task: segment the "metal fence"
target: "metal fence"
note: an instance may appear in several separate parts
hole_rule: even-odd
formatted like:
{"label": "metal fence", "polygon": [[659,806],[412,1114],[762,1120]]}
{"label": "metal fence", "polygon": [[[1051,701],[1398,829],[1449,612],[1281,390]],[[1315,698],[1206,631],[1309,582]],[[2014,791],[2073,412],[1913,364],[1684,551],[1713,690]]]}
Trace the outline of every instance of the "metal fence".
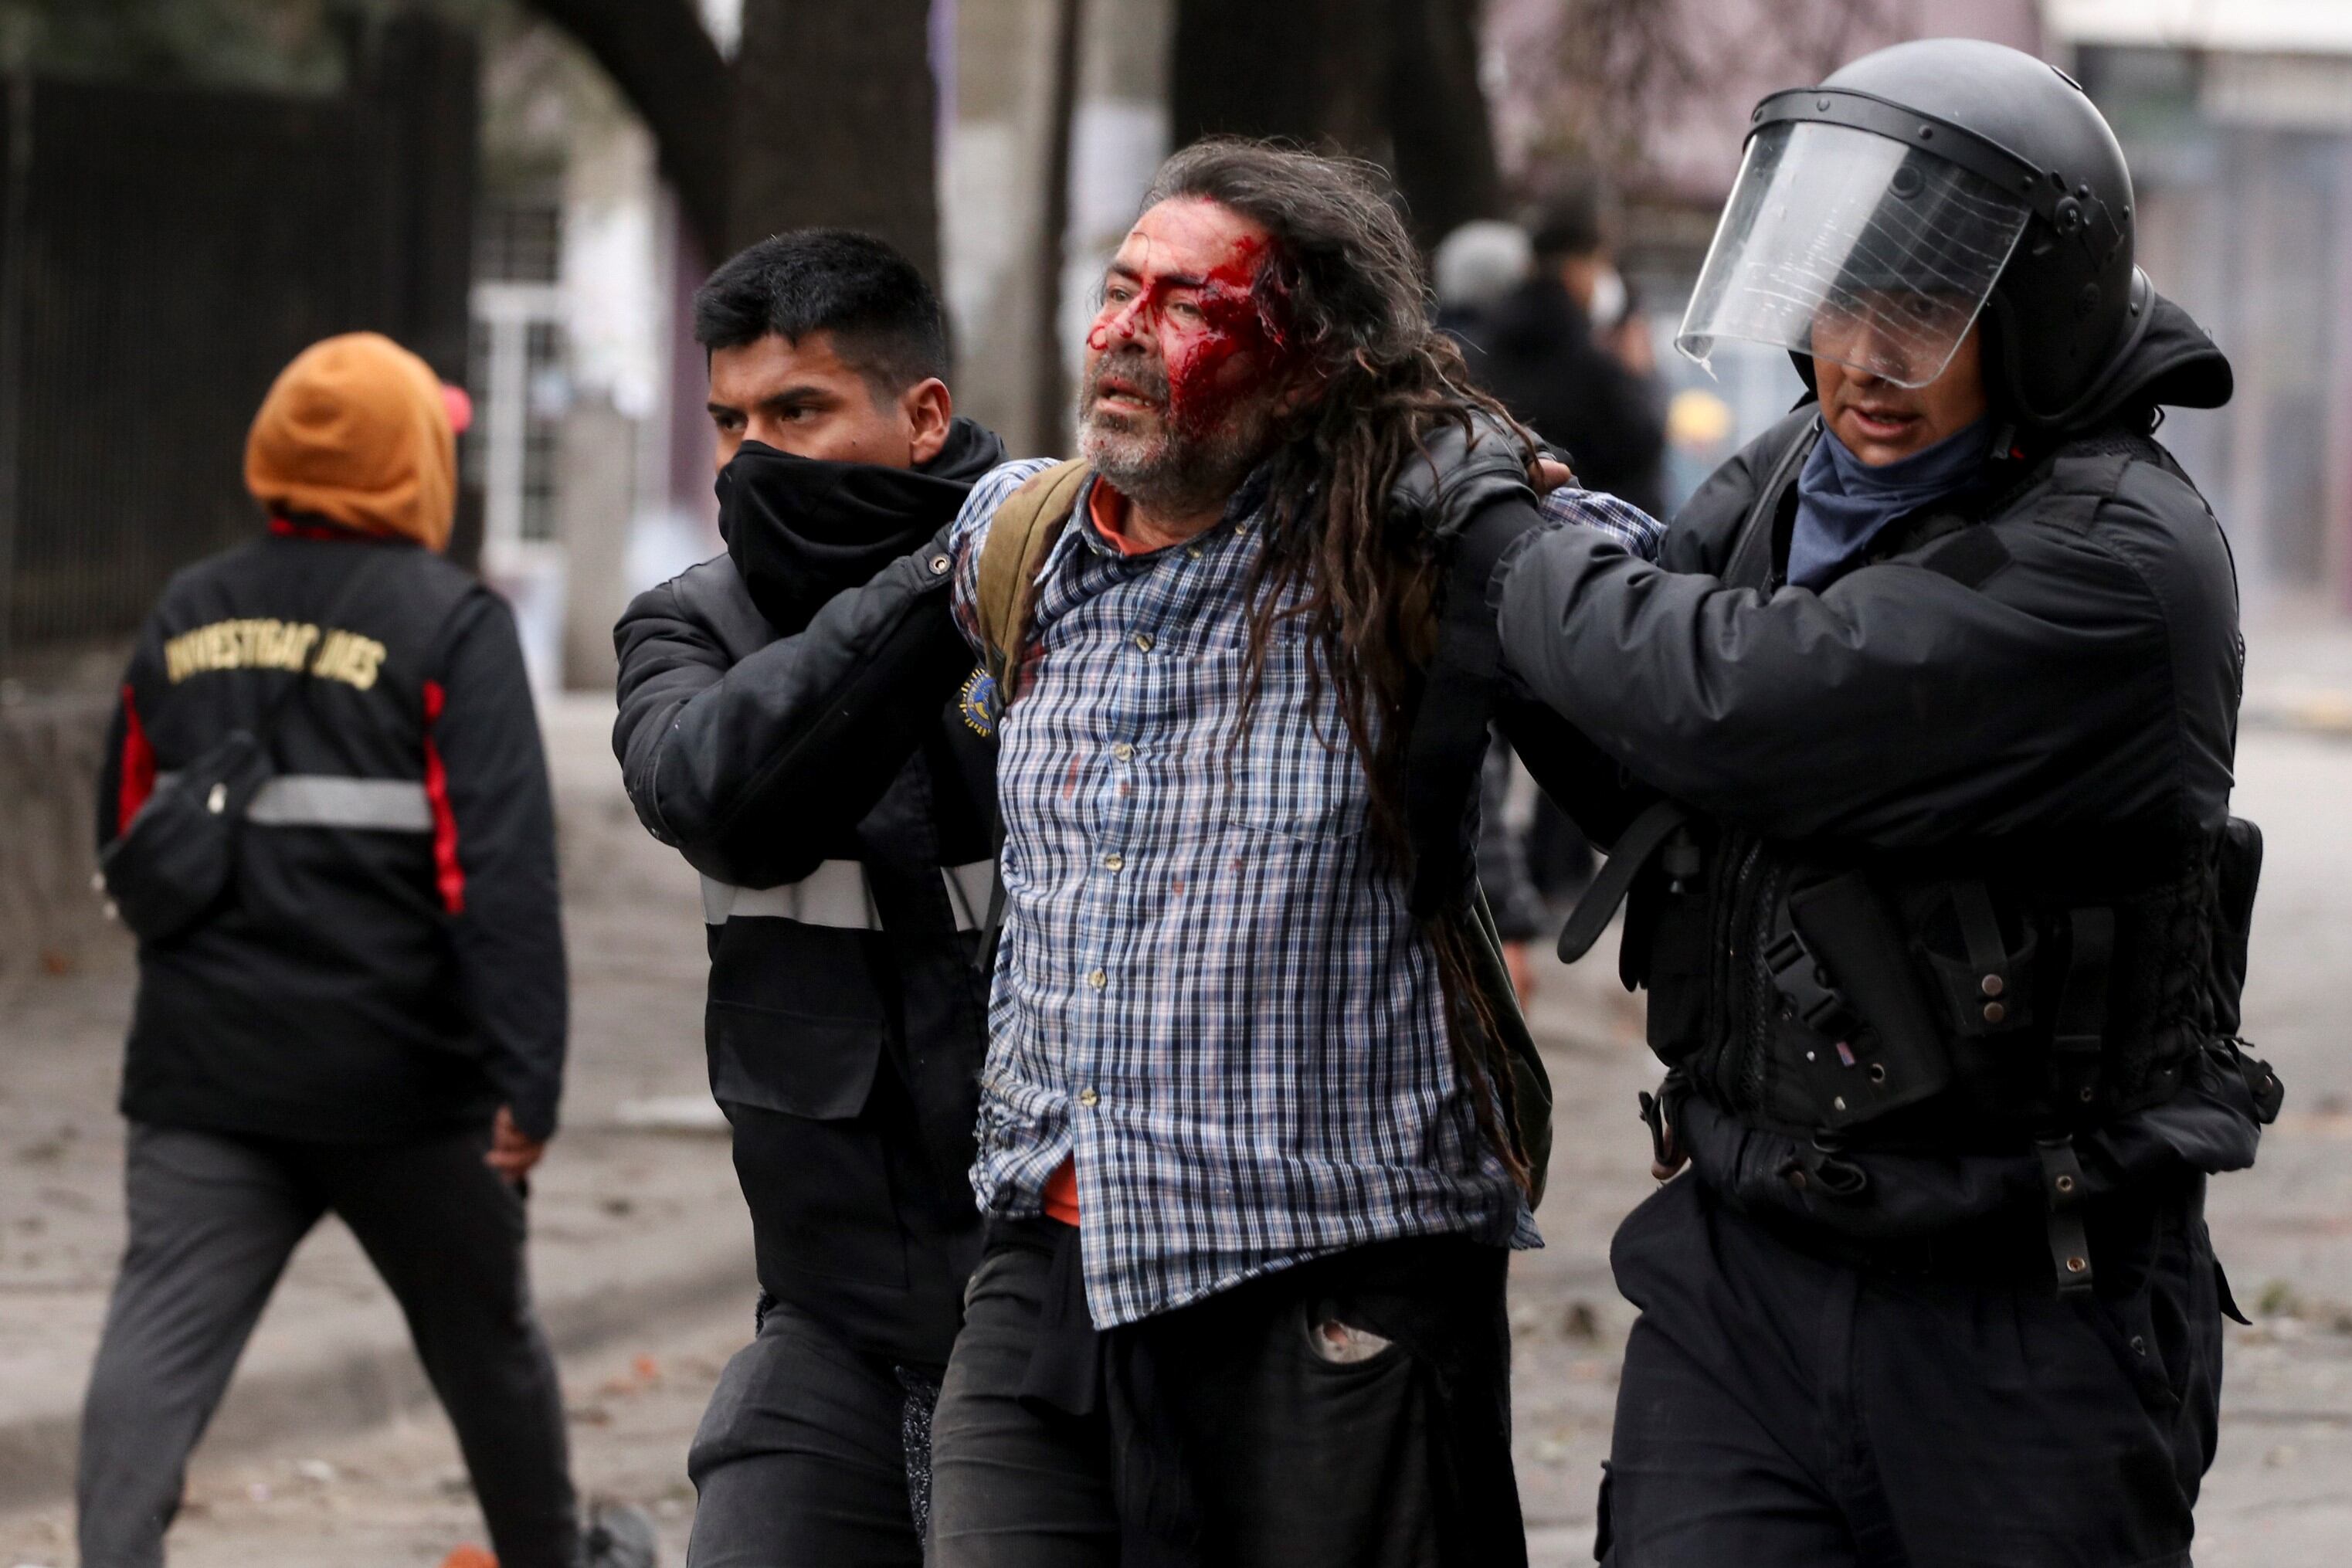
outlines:
{"label": "metal fence", "polygon": [[[471,55],[467,42],[429,28],[383,39],[375,79],[350,96],[311,99],[19,79],[8,84],[0,132],[0,668],[17,675],[47,656],[128,637],[174,569],[252,533],[257,521],[240,478],[246,428],[272,377],[304,345],[331,332],[371,327],[403,338],[453,379],[464,373],[466,233],[472,180]],[[464,109],[457,127],[434,121],[429,109],[455,99]],[[454,164],[420,156],[419,139],[448,142]],[[442,247],[456,246],[455,289]]]}

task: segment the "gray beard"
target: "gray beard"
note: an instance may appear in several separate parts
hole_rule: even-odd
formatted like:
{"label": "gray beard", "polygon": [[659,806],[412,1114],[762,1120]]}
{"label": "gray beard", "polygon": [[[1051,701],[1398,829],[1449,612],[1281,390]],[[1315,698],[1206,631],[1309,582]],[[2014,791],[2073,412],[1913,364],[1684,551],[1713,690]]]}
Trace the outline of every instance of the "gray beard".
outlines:
{"label": "gray beard", "polygon": [[1195,440],[1166,431],[1158,437],[1115,429],[1080,411],[1077,449],[1089,467],[1132,503],[1156,514],[1180,516],[1202,512],[1222,504],[1243,482],[1264,454],[1271,421],[1258,414]]}

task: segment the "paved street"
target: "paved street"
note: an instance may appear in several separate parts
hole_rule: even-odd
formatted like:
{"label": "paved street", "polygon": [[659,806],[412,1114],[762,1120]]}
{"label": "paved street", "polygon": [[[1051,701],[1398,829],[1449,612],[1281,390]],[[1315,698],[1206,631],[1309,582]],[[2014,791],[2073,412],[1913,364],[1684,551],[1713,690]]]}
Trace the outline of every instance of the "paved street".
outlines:
{"label": "paved street", "polygon": [[[2352,1058],[2344,1048],[2336,981],[2352,969],[2352,742],[2258,731],[2242,744],[2241,810],[2263,823],[2271,847],[2257,936],[2249,1032],[2288,1079],[2291,1100],[2255,1173],[2216,1184],[2211,1223],[2238,1295],[2258,1325],[2231,1331],[2222,1450],[2201,1502],[2199,1563],[2208,1568],[2334,1568],[2352,1536]],[[693,902],[611,819],[592,706],[568,704],[557,721],[582,1045],[572,1131],[551,1157],[536,1242],[541,1268],[587,1289],[600,1269],[643,1283],[692,1248],[736,1246],[723,1143],[616,1126],[615,1108],[634,1095],[691,1093],[696,1080]],[[1638,1014],[1596,961],[1588,973],[1548,973],[1537,1012],[1561,1099],[1550,1192],[1540,1216],[1551,1246],[1518,1260],[1514,1279],[1519,1471],[1538,1563],[1556,1568],[1589,1561],[1593,1489],[1606,1446],[1616,1361],[1631,1315],[1606,1275],[1605,1243],[1615,1220],[1649,1188],[1633,1097],[1655,1070],[1638,1043]],[[121,1007],[120,970],[58,978],[0,1025],[0,1356],[60,1387],[79,1379],[118,1225],[110,1184],[118,1144],[105,1101]],[[430,1405],[405,1405],[390,1420],[348,1431],[258,1413],[197,1460],[173,1562],[185,1568],[334,1560],[340,1568],[426,1564],[480,1531],[445,1423]],[[677,1553],[691,1520],[683,1452],[716,1370],[748,1333],[747,1291],[718,1289],[633,1322],[583,1326],[564,1363],[577,1468],[585,1489],[653,1509]],[[358,1335],[388,1308],[344,1237],[330,1226],[307,1250],[254,1355],[284,1365],[304,1331],[288,1308],[353,1313],[343,1331]],[[66,1564],[68,1512],[52,1498],[0,1516],[0,1564]],[[19,1395],[0,1378],[0,1425]],[[611,832],[581,828],[599,810]]]}

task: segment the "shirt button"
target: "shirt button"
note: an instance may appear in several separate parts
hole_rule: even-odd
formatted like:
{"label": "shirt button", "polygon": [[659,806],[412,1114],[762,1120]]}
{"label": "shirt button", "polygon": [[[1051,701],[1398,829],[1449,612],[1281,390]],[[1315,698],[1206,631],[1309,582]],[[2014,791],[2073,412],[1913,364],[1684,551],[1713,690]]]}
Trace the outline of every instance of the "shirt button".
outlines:
{"label": "shirt button", "polygon": [[1133,644],[1139,651],[1149,652],[1154,645],[1154,640],[1149,634],[1138,632],[1133,637]]}
{"label": "shirt button", "polygon": [[1087,978],[1090,986],[1099,991],[1105,988],[1108,983],[1107,972],[1098,968],[1090,972]]}
{"label": "shirt button", "polygon": [[1076,1097],[1078,1101],[1082,1106],[1091,1109],[1098,1104],[1099,1097],[1096,1089],[1090,1087],[1082,1089]]}
{"label": "shirt button", "polygon": [[1203,550],[1197,544],[1192,544],[1185,547],[1185,553],[1188,558],[1197,561],[1203,557]]}
{"label": "shirt button", "polygon": [[1116,871],[1123,868],[1123,855],[1114,852],[1104,856],[1102,863],[1106,868]]}
{"label": "shirt button", "polygon": [[1129,742],[1120,742],[1114,744],[1111,749],[1114,759],[1124,762],[1130,760],[1134,753],[1134,747]]}

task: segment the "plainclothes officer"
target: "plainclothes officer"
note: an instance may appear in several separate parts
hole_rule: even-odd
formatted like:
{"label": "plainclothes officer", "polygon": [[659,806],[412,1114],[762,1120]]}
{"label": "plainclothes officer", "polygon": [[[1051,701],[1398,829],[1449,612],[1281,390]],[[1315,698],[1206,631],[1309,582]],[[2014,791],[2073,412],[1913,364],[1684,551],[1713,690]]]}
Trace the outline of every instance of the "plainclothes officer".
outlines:
{"label": "plainclothes officer", "polygon": [[805,230],[764,239],[719,268],[696,297],[695,333],[708,352],[725,552],[636,598],[617,626],[620,711],[614,740],[632,799],[647,828],[701,871],[711,960],[706,1035],[711,1088],[732,1125],[735,1159],[751,1215],[761,1297],[756,1339],[726,1367],[688,1458],[699,1500],[688,1560],[697,1567],[920,1563],[930,1412],[982,1237],[968,1186],[985,1028],[978,955],[993,882],[994,725],[969,652],[946,613],[946,556],[927,547],[1004,451],[993,434],[951,414],[943,310],[919,269],[879,239],[839,230]]}
{"label": "plainclothes officer", "polygon": [[2226,1288],[2201,1217],[2207,1174],[2248,1166],[2280,1089],[2234,1037],[2259,837],[2227,814],[2242,658],[2231,557],[2204,499],[2152,435],[2160,405],[2216,406],[2231,388],[2223,356],[2134,266],[2132,185],[2114,136],[2077,86],[2045,63],[1992,45],[1937,39],[1874,53],[1814,88],[1766,98],[1683,331],[1686,353],[1734,337],[1789,349],[1815,395],[1717,472],[1672,526],[1654,567],[1581,528],[1522,540],[1493,579],[1510,668],[1611,757],[1649,807],[1625,829],[1563,949],[1588,942],[1630,883],[1622,972],[1649,990],[1649,1040],[1672,1070],[1649,1110],[1661,1174],[1689,1165],[1622,1223],[1612,1256],[1621,1289],[1643,1312],[1629,1342],[1601,1512],[1601,1555],[1618,1564],[2186,1563],[2199,1482],[2213,1454]]}
{"label": "plainclothes officer", "polygon": [[247,484],[270,518],[266,536],[180,572],[148,620],[122,681],[98,802],[101,850],[234,731],[257,738],[270,767],[236,827],[234,874],[211,908],[169,936],[142,942],[123,1082],[129,1238],[84,1407],[78,1487],[81,1561],[91,1568],[155,1565],[182,1496],[184,1466],[290,1253],[326,1212],[346,1222],[403,1307],[426,1373],[454,1423],[500,1562],[509,1568],[570,1568],[583,1558],[556,1370],[529,1299],[522,1183],[554,1131],[564,1055],[566,996],[549,782],[512,616],[501,600],[444,558],[455,494],[453,432],[441,385],[423,362],[382,336],[361,332],[316,343],[282,372],[255,418],[247,452]]}

